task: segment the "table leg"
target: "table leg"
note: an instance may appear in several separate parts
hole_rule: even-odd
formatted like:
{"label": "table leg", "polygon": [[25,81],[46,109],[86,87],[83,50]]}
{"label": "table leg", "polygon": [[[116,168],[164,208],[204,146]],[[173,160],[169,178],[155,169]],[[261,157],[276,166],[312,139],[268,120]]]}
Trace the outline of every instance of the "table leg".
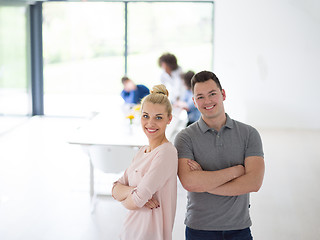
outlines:
{"label": "table leg", "polygon": [[90,160],[90,197],[92,198],[94,195],[94,168],[92,164],[91,159]]}

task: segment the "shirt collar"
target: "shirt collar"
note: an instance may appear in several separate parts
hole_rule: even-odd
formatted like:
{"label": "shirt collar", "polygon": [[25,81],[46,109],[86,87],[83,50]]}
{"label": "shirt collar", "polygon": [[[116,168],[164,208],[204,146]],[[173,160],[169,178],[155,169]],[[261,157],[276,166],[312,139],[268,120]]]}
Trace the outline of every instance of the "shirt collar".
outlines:
{"label": "shirt collar", "polygon": [[[201,131],[204,133],[210,130],[212,129],[205,123],[205,122],[202,118],[201,116],[198,122],[198,125]],[[226,114],[226,124],[221,128],[228,127],[226,128],[232,129],[233,127],[233,120],[228,116],[230,115]]]}
{"label": "shirt collar", "polygon": [[225,126],[229,128],[230,129],[234,128],[233,127],[233,120],[228,116],[230,115],[226,114],[226,119],[227,117]]}
{"label": "shirt collar", "polygon": [[210,129],[207,125],[202,118],[202,116],[201,116],[198,122],[198,125],[201,131],[204,133],[210,130]]}

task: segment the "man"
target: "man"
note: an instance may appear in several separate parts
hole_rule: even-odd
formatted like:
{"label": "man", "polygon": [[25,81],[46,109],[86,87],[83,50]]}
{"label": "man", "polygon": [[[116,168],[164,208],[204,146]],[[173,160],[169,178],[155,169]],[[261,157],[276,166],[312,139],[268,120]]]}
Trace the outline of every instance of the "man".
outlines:
{"label": "man", "polygon": [[201,113],[201,118],[178,134],[175,140],[175,145],[178,151],[179,162],[178,175],[183,186],[188,192],[188,202],[185,222],[186,226],[186,240],[192,240],[199,239],[203,240],[226,239],[234,239],[243,240],[252,239],[250,228],[251,224],[249,213],[249,193],[258,191],[262,185],[264,173],[264,162],[262,144],[259,133],[253,127],[231,119],[225,112],[223,101],[226,99],[226,94],[215,74],[207,71],[203,71],[196,74],[192,79],[191,87],[193,94],[193,100],[195,105]]}
{"label": "man", "polygon": [[183,96],[185,90],[181,77],[182,70],[180,66],[179,66],[177,62],[177,58],[173,54],[169,53],[165,53],[159,57],[158,62],[159,66],[161,67],[163,71],[160,76],[160,82],[165,85],[169,92],[169,98],[172,103],[174,103],[180,99],[181,100]]}
{"label": "man", "polygon": [[142,85],[136,85],[132,80],[127,77],[123,77],[121,80],[124,87],[123,91],[121,93],[122,98],[124,99],[126,103],[140,104],[142,98],[149,94],[149,90],[146,86]]}

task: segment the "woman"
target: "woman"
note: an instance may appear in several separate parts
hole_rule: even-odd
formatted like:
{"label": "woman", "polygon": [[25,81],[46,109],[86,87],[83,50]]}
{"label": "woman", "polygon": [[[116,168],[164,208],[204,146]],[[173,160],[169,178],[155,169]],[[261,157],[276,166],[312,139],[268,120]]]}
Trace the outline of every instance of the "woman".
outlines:
{"label": "woman", "polygon": [[168,98],[168,91],[164,85],[155,85],[151,93],[142,100],[141,109],[141,122],[142,128],[149,141],[149,146],[145,146],[141,148],[134,158],[131,164],[127,169],[124,174],[114,185],[112,190],[112,194],[115,199],[123,204],[123,206],[130,210],[125,220],[120,239],[125,240],[171,240],[176,209],[177,187],[177,171],[178,161],[176,148],[167,139],[165,134],[166,126],[172,121],[172,107]]}
{"label": "woman", "polygon": [[178,64],[176,56],[170,53],[163,53],[158,60],[159,67],[161,67],[163,71],[162,72],[160,76],[160,79],[161,83],[165,85],[166,87],[170,92],[170,98],[169,98],[172,103],[174,103],[179,100],[181,100],[183,96],[184,90],[183,82],[181,78],[182,69],[181,68]]}

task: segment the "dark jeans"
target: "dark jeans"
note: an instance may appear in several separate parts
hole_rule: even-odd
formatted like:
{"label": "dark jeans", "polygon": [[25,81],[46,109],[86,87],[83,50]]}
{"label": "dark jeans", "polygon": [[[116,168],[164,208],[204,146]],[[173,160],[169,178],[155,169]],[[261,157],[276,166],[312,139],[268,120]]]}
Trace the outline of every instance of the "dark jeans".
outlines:
{"label": "dark jeans", "polygon": [[210,231],[196,230],[186,227],[186,233],[185,231],[186,236],[186,240],[250,240],[254,239],[252,237],[250,228],[248,228],[240,230],[220,231]]}

